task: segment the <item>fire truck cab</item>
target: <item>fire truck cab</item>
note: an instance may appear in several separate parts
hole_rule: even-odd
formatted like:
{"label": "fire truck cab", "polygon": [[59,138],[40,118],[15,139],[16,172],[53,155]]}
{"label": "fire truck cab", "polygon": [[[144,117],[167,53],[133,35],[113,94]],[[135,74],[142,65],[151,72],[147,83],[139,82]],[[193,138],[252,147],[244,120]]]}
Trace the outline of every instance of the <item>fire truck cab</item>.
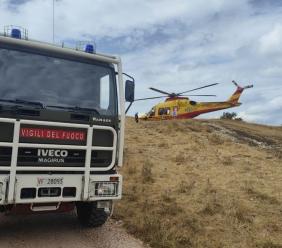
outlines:
{"label": "fire truck cab", "polygon": [[[29,40],[25,32],[19,28],[12,27],[5,30],[4,34],[0,35],[0,211],[21,213],[36,212],[66,211],[75,208],[79,220],[83,225],[93,227],[102,225],[107,219],[113,208],[113,201],[121,199],[122,191],[122,177],[117,171],[117,166],[122,166],[124,138],[125,107],[125,96],[128,101],[134,96],[133,87],[125,87],[131,89],[124,94],[121,60],[117,57],[96,53],[92,44],[86,44],[83,50],[65,48],[51,44],[33,41]],[[126,84],[132,86],[134,82],[127,80]]]}

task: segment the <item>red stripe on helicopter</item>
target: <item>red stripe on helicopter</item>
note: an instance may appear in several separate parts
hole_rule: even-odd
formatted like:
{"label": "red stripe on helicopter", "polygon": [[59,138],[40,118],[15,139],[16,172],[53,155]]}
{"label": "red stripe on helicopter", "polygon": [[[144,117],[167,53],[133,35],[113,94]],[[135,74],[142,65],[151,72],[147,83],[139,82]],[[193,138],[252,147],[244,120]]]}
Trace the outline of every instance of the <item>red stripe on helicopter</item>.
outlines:
{"label": "red stripe on helicopter", "polygon": [[211,109],[196,111],[189,113],[180,114],[175,117],[178,119],[193,118],[201,114],[221,110],[226,108],[214,108],[216,109]]}

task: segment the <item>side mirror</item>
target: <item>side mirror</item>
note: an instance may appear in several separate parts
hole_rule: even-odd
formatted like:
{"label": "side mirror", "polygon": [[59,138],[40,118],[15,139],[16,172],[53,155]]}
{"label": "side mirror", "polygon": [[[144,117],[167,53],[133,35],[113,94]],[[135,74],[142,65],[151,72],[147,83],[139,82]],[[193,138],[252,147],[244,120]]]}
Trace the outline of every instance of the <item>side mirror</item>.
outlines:
{"label": "side mirror", "polygon": [[135,85],[134,81],[126,80],[125,85],[125,98],[126,102],[130,102],[130,103],[134,102],[135,89]]}

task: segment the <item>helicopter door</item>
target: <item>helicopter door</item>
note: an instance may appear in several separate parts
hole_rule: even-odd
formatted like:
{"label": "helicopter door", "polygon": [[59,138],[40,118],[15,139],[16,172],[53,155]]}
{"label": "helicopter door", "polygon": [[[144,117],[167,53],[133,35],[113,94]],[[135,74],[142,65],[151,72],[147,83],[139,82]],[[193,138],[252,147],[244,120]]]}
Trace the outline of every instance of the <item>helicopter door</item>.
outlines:
{"label": "helicopter door", "polygon": [[169,115],[170,115],[171,111],[169,107],[165,107],[167,108],[159,108],[158,111],[158,115],[162,115],[160,116],[166,115],[164,116]]}
{"label": "helicopter door", "polygon": [[169,107],[165,108],[165,115],[170,115],[171,112]]}

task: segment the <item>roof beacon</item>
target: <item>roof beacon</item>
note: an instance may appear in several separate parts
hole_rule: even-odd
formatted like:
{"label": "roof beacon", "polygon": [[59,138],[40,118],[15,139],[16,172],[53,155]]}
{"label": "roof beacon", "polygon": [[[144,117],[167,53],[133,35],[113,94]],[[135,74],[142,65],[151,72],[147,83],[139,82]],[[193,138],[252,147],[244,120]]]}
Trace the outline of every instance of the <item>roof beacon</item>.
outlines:
{"label": "roof beacon", "polygon": [[86,44],[85,48],[85,52],[90,53],[94,53],[94,46],[91,44]]}
{"label": "roof beacon", "polygon": [[11,30],[11,37],[14,38],[21,39],[21,30],[16,28],[15,28]]}
{"label": "roof beacon", "polygon": [[87,53],[92,53],[90,54],[96,53],[96,45],[95,41],[87,40],[89,41],[78,41],[76,44],[76,50],[81,51],[83,51]]}
{"label": "roof beacon", "polygon": [[28,38],[28,33],[27,29],[24,28],[19,26],[7,25],[9,26],[4,26],[4,36],[5,36],[17,39],[23,39],[27,40]]}

